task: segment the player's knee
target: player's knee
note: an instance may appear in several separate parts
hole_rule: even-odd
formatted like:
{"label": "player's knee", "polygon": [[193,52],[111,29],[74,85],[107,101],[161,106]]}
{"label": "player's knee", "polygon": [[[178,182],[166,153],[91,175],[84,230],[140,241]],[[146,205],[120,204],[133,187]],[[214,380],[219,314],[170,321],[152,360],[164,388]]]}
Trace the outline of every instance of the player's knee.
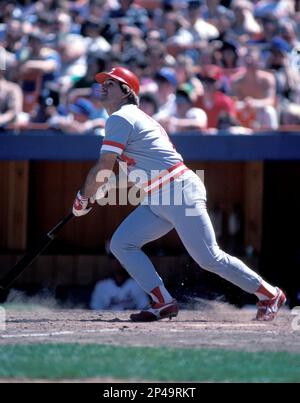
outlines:
{"label": "player's knee", "polygon": [[110,250],[112,254],[116,257],[118,257],[122,252],[122,251],[125,247],[125,241],[124,237],[122,237],[120,233],[116,232],[113,236],[110,243]]}
{"label": "player's knee", "polygon": [[225,265],[226,265],[226,254],[218,247],[213,247],[215,248],[210,248],[206,253],[202,255],[199,263],[202,268],[212,272],[216,272],[217,273],[221,270],[219,269]]}
{"label": "player's knee", "polygon": [[205,259],[201,259],[200,263],[199,263],[202,268],[209,271],[213,272],[217,271],[218,263],[215,259],[207,258]]}
{"label": "player's knee", "polygon": [[127,232],[121,230],[117,230],[114,234],[111,240],[110,245],[110,250],[112,254],[116,257],[120,257],[125,251],[125,253],[131,249],[134,249],[138,247],[138,246],[133,243],[129,237]]}

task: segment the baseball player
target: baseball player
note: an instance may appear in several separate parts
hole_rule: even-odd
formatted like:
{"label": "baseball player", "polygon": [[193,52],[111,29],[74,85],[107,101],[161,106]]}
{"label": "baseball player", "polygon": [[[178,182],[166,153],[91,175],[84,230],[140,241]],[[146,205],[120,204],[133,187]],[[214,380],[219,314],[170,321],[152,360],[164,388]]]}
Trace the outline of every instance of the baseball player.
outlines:
{"label": "baseball player", "polygon": [[[152,302],[149,307],[130,317],[132,321],[152,321],[178,316],[178,304],[165,287],[163,282],[150,260],[141,249],[147,243],[161,237],[174,228],[191,256],[202,268],[215,273],[248,292],[256,295],[259,299],[256,319],[262,321],[273,320],[279,309],[285,302],[286,298],[282,290],[269,284],[237,258],[229,255],[222,251],[217,244],[214,231],[206,209],[206,191],[204,185],[198,176],[184,165],[182,157],[175,149],[163,128],[154,120],[138,108],[139,80],[131,71],[122,67],[115,67],[109,72],[101,72],[96,75],[96,81],[101,84],[101,97],[103,104],[109,115],[105,129],[105,135],[100,153],[100,158],[88,174],[84,184],[78,193],[73,205],[73,212],[77,217],[87,214],[91,209],[89,201],[96,193],[98,188],[104,184],[105,180],[97,181],[97,175],[105,170],[112,171],[116,161],[126,161],[130,175],[139,169],[147,174],[148,180],[139,185],[147,196],[144,201],[122,222],[111,239],[111,251],[130,274],[140,285],[150,297]],[[169,203],[162,203],[160,198],[177,189],[176,197],[169,197]],[[178,188],[182,197],[179,204],[175,199],[178,195]],[[153,177],[153,170],[160,173]]]}

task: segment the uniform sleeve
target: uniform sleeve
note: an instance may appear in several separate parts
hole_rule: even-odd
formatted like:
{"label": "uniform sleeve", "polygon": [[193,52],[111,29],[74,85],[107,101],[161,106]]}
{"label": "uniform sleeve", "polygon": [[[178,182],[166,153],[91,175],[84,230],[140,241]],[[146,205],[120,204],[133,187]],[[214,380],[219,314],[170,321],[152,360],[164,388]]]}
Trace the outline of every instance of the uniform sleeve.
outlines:
{"label": "uniform sleeve", "polygon": [[118,116],[111,116],[106,123],[105,131],[105,135],[101,149],[101,154],[106,153],[115,153],[121,156],[129,140],[129,137],[132,131],[132,126],[127,120],[122,117]]}

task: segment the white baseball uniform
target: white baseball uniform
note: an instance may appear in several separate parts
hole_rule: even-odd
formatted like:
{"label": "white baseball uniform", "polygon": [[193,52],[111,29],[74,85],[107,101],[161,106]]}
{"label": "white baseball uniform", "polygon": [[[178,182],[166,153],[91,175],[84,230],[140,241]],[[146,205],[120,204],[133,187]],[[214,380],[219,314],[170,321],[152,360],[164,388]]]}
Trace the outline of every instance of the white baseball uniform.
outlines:
{"label": "white baseball uniform", "polygon": [[[144,244],[164,236],[174,227],[188,252],[201,267],[217,274],[250,293],[256,292],[262,281],[261,277],[245,265],[242,261],[223,252],[217,244],[213,228],[206,209],[206,193],[204,185],[198,176],[184,165],[182,157],[175,149],[163,128],[154,120],[134,105],[128,103],[111,115],[106,123],[105,136],[100,153],[116,153],[122,161],[126,161],[131,175],[137,170],[143,170],[148,179],[141,185],[150,196],[123,221],[113,236],[110,245],[111,251],[130,274],[141,286],[148,293],[156,287],[163,285],[162,281],[150,260],[141,249]],[[160,202],[170,191],[172,195],[169,203]],[[183,201],[177,204],[178,188]],[[162,172],[157,175],[157,170]]]}

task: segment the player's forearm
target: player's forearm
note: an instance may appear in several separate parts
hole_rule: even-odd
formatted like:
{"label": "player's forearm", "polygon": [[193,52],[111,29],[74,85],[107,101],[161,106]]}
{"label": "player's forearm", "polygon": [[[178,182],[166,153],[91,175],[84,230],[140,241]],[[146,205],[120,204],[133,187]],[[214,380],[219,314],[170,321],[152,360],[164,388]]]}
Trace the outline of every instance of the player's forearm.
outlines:
{"label": "player's forearm", "polygon": [[98,161],[91,169],[88,174],[84,184],[80,191],[82,197],[86,198],[90,198],[95,195],[99,187],[106,183],[112,174],[117,155],[115,154],[104,154]]}
{"label": "player's forearm", "polygon": [[94,166],[89,172],[85,181],[80,191],[81,195],[85,198],[90,198],[95,195],[99,187],[103,185],[105,183],[105,179],[99,181],[98,174],[100,169],[96,166]]}

